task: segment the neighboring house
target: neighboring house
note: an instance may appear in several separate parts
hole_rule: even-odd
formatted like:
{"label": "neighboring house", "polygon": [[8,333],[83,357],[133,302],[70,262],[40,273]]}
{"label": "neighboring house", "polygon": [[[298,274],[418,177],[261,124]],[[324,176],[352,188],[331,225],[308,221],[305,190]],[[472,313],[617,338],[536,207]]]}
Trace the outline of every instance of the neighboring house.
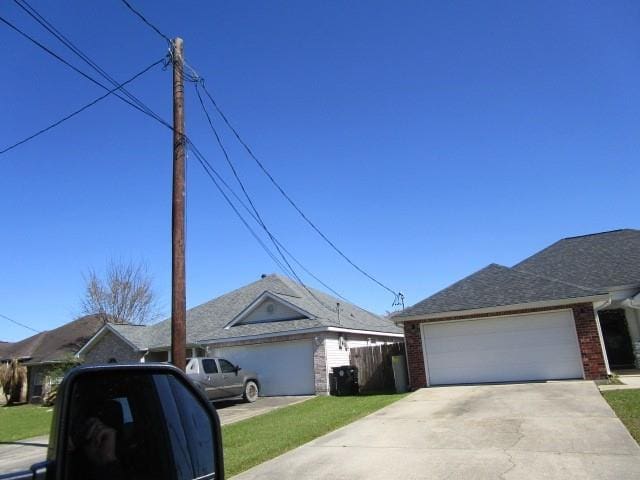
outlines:
{"label": "neighboring house", "polygon": [[[261,395],[299,395],[328,393],[329,369],[349,363],[349,348],[357,346],[402,341],[402,330],[386,319],[314,289],[307,289],[286,277],[277,275],[264,275],[261,279],[187,311],[187,356],[221,356],[259,375]],[[171,320],[167,320],[148,327],[107,324],[78,353],[88,363],[101,363],[111,361],[169,361]]]}
{"label": "neighboring house", "polygon": [[395,322],[404,327],[410,381],[412,388],[443,384],[470,383],[578,378],[601,379],[610,374],[610,368],[628,368],[634,366],[633,344],[640,341],[640,231],[627,229],[563,239],[510,268],[492,264],[442,290],[393,317]]}
{"label": "neighboring house", "polygon": [[57,365],[69,362],[86,342],[105,324],[98,316],[88,315],[77,319],[52,330],[39,333],[21,341],[0,346],[0,362],[6,362],[16,358],[27,367],[28,384],[26,396],[28,402],[40,402],[52,384],[60,379],[49,379],[48,372]]}

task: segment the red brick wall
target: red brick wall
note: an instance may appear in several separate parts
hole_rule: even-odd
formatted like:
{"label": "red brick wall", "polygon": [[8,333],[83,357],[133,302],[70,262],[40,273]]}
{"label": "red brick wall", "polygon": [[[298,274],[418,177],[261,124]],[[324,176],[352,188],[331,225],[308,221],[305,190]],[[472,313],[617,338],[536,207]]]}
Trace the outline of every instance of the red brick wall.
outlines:
{"label": "red brick wall", "polygon": [[404,322],[405,346],[408,366],[409,384],[411,390],[428,386],[427,385],[424,358],[423,354],[422,341],[419,321]]}
{"label": "red brick wall", "polygon": [[404,323],[405,342],[409,372],[409,381],[411,389],[426,387],[427,382],[419,323],[494,317],[498,316],[523,314],[564,309],[572,309],[577,331],[585,375],[585,379],[602,379],[607,375],[592,304],[588,303],[583,304],[565,305],[561,307],[552,307],[488,313],[469,315],[451,316],[429,321],[410,321]]}
{"label": "red brick wall", "polygon": [[582,357],[583,366],[586,379],[592,380],[605,378],[607,375],[605,363],[599,336],[595,319],[595,314],[591,304],[576,305],[572,308],[577,330]]}

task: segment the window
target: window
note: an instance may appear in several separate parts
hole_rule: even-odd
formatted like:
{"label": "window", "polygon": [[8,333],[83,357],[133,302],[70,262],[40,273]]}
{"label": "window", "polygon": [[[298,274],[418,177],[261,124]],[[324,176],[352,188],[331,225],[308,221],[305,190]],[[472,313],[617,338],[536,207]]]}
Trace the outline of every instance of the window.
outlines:
{"label": "window", "polygon": [[224,359],[219,359],[220,367],[223,373],[231,373],[235,372],[235,366],[233,365],[228,361]]}
{"label": "window", "polygon": [[209,374],[214,374],[218,373],[218,370],[214,359],[203,359],[202,362],[204,373]]}

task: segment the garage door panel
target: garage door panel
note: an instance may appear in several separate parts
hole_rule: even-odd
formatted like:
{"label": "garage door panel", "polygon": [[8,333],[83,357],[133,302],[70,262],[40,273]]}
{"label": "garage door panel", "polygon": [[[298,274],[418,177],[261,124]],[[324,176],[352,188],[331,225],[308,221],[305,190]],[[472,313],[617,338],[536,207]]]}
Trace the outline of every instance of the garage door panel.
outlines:
{"label": "garage door panel", "polygon": [[315,393],[315,386],[313,364],[313,347],[310,339],[301,341],[291,341],[217,348],[214,349],[214,354],[239,365],[244,369],[256,372],[260,383],[261,395],[267,396],[286,395],[309,395]]}
{"label": "garage door panel", "polygon": [[493,333],[463,337],[462,336],[450,337],[441,337],[437,339],[437,342],[433,342],[431,353],[437,354],[442,353],[448,353],[454,351],[469,351],[500,350],[504,348],[505,344],[510,345],[509,349],[516,347],[523,348],[534,348],[547,341],[548,335],[555,335],[553,345],[564,345],[569,348],[576,343],[575,334],[567,329],[560,329],[556,328],[543,331],[534,331],[530,330],[521,332],[510,332],[497,336]]}
{"label": "garage door panel", "polygon": [[568,312],[548,312],[550,313],[481,319],[456,322],[425,324],[422,328],[429,379],[430,384],[470,383],[571,378],[582,378],[582,366],[572,314]]}

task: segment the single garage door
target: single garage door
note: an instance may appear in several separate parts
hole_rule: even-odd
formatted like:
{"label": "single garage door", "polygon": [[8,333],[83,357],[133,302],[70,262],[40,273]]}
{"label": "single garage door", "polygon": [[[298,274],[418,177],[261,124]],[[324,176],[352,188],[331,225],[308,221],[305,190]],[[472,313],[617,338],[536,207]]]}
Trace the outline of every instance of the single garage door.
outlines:
{"label": "single garage door", "polygon": [[573,317],[570,311],[510,316],[452,322],[422,324],[423,347],[425,351],[429,385],[535,380],[583,378],[581,359]]}
{"label": "single garage door", "polygon": [[228,360],[244,369],[257,373],[260,385],[260,395],[268,396],[287,395],[307,395],[315,393],[313,361],[313,349],[311,339],[301,341],[293,341],[214,348],[214,355]]}

